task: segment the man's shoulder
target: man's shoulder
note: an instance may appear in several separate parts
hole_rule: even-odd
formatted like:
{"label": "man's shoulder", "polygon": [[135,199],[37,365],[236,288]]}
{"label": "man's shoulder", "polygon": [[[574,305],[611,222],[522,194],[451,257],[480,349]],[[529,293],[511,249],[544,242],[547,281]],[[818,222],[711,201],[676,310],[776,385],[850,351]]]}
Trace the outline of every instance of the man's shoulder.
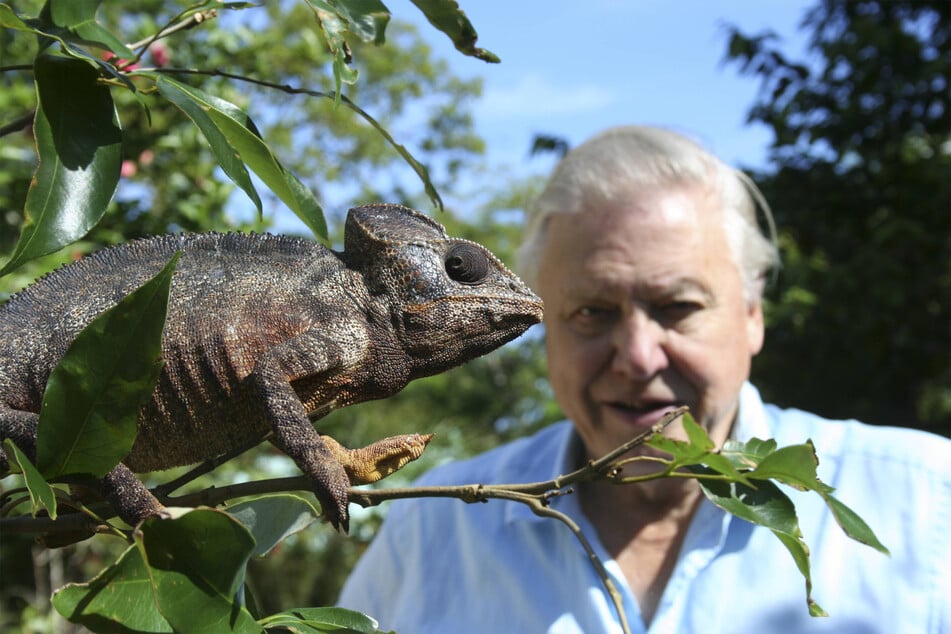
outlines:
{"label": "man's shoulder", "polygon": [[892,464],[914,465],[918,468],[944,474],[945,478],[951,480],[951,439],[917,429],[869,424],[853,419],[829,419],[816,414],[796,409],[785,409],[772,405],[764,405],[773,437],[781,446],[809,441],[814,444],[821,460],[853,461],[858,460],[885,465]]}

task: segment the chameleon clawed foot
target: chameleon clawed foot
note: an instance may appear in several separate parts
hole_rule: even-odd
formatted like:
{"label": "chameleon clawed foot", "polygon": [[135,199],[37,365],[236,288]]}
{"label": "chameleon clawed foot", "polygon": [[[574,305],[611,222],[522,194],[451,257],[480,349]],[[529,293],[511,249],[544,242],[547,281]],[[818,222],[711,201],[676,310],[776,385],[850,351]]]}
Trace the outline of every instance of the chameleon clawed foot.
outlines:
{"label": "chameleon clawed foot", "polygon": [[433,438],[433,434],[405,434],[385,438],[360,448],[348,449],[327,435],[321,437],[327,447],[331,451],[335,458],[344,468],[352,485],[368,484],[377,481],[390,475],[421,456],[428,443]]}
{"label": "chameleon clawed foot", "polygon": [[345,533],[349,533],[349,514],[348,507],[349,501],[347,489],[350,483],[347,475],[341,465],[332,460],[324,460],[314,464],[312,469],[306,469],[311,483],[311,487],[321,506],[322,515],[336,530],[341,530]]}

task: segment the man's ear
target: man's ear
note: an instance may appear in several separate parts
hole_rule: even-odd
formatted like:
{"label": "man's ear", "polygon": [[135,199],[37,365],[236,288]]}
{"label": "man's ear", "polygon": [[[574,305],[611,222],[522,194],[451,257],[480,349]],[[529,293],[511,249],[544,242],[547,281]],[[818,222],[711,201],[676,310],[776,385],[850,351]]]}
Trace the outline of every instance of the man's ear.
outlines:
{"label": "man's ear", "polygon": [[746,324],[748,344],[751,356],[757,355],[762,349],[764,341],[764,320],[762,303],[759,299],[748,303],[746,319]]}

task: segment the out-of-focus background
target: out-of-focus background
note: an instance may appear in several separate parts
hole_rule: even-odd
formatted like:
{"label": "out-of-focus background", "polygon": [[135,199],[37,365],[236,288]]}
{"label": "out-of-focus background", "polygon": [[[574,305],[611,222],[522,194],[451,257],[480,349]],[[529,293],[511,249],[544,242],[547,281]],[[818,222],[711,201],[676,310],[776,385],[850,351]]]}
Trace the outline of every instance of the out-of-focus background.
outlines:
{"label": "out-of-focus background", "polygon": [[[949,109],[951,6],[947,1],[592,0],[582,3],[559,0],[461,0],[483,46],[502,58],[496,65],[462,56],[407,0],[392,0],[386,46],[353,45],[353,61],[361,77],[343,92],[380,122],[426,166],[447,205],[444,213],[435,209],[412,172],[372,128],[333,102],[221,78],[205,79],[205,88],[247,108],[282,161],[316,192],[327,214],[333,242],[338,245],[346,208],[377,200],[406,203],[433,215],[453,232],[483,242],[511,263],[524,208],[562,152],[607,126],[630,123],[664,124],[687,133],[754,178],[770,202],[778,224],[784,266],[768,291],[766,348],[754,363],[754,380],[771,401],[824,414],[951,434],[951,319],[949,315],[951,216],[951,113]],[[0,280],[0,292],[9,294],[55,265],[104,245],[147,234],[232,228],[307,233],[303,225],[261,188],[266,210],[262,218],[216,167],[204,140],[178,110],[162,104],[145,107],[117,93],[124,134],[123,181],[106,219],[82,242]],[[466,457],[560,418],[544,376],[540,327],[504,349],[450,373],[417,382],[391,400],[340,410],[319,425],[346,444],[361,444],[384,435],[416,431],[438,434],[423,459],[381,486],[397,484],[440,462]],[[283,0],[252,11],[224,12],[215,22],[155,43],[142,66],[218,69],[298,87],[333,90],[329,56],[305,4]],[[264,609],[333,603],[344,576],[380,521],[385,508],[356,513],[350,538],[317,526],[282,543],[281,551],[252,565],[251,585]],[[68,631],[47,613],[50,588],[89,577],[123,545],[96,539],[56,552],[30,546],[29,541],[5,537],[0,544],[0,625],[28,632]],[[7,256],[16,240],[36,156],[29,130],[0,137],[0,255]],[[36,101],[29,73],[9,67],[30,62],[37,43],[4,28],[0,33],[0,127],[31,109]],[[184,2],[103,2],[99,19],[142,38],[156,31]],[[221,467],[202,484],[294,473],[289,459],[263,448]]]}

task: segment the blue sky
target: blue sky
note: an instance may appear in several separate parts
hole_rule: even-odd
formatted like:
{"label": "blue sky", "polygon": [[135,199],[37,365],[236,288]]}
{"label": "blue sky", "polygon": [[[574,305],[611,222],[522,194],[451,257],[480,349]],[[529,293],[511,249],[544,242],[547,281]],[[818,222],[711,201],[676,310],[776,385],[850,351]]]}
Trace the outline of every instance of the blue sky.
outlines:
{"label": "blue sky", "polygon": [[458,0],[479,34],[479,44],[502,58],[497,66],[457,54],[448,39],[428,24],[409,0],[391,0],[386,3],[396,18],[418,22],[423,36],[460,77],[482,76],[485,88],[482,99],[473,105],[478,130],[486,140],[488,163],[517,173],[547,170],[551,164],[526,159],[533,135],[540,132],[564,136],[574,145],[607,126],[630,123],[663,124],[691,134],[731,164],[739,166],[763,166],[770,137],[765,127],[744,125],[745,115],[758,90],[755,78],[739,76],[738,67],[722,63],[727,44],[726,23],[735,24],[748,34],[770,29],[782,38],[784,52],[798,59],[805,53],[805,38],[797,28],[805,12],[814,2],[797,0]]}
{"label": "blue sky", "polygon": [[[690,134],[734,167],[764,167],[771,134],[762,126],[745,124],[746,113],[757,95],[758,79],[740,75],[738,65],[724,63],[728,23],[751,35],[770,30],[780,37],[782,51],[795,60],[806,59],[806,39],[798,27],[814,0],[457,0],[479,33],[478,44],[502,58],[500,64],[489,64],[456,52],[448,38],[429,24],[410,0],[383,0],[395,18],[416,23],[423,38],[432,46],[435,57],[448,61],[452,73],[463,78],[481,77],[484,83],[483,96],[471,104],[477,131],[486,141],[485,170],[467,176],[448,201],[451,208],[466,215],[480,206],[479,193],[501,190],[509,179],[550,172],[556,157],[528,157],[532,139],[538,132],[563,137],[573,146],[609,126],[634,123],[664,125]],[[307,233],[305,226],[285,209],[274,216],[276,230]],[[408,190],[421,192],[422,186],[407,167],[405,175]],[[415,152],[411,139],[394,128],[396,140]],[[327,210],[336,209],[332,188],[324,191]],[[238,192],[232,212],[248,205]]]}

